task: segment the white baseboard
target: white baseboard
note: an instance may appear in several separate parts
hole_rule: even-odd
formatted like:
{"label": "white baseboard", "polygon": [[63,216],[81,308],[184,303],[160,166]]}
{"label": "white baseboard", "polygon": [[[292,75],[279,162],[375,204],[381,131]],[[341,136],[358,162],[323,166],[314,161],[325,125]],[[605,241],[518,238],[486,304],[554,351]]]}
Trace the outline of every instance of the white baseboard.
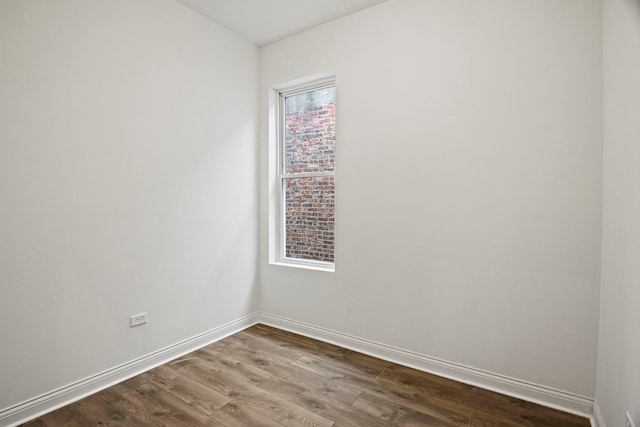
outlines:
{"label": "white baseboard", "polygon": [[521,399],[588,418],[592,415],[594,401],[590,398],[489,372],[412,352],[334,331],[274,315],[261,313],[259,322],[264,324],[343,347],[389,361],[447,378]]}
{"label": "white baseboard", "polygon": [[0,410],[0,426],[13,427],[28,421],[116,384],[140,374],[160,365],[222,339],[239,331],[258,323],[259,314],[255,313],[244,317],[188,339],[84,379],[16,405]]}
{"label": "white baseboard", "polygon": [[472,385],[589,418],[594,427],[606,427],[599,408],[592,399],[570,393],[427,356],[278,316],[262,313],[255,313],[152,353],[13,406],[0,410],[0,426],[13,427],[97,392],[224,338],[257,323],[261,323],[340,346],[389,361]]}
{"label": "white baseboard", "polygon": [[593,415],[591,419],[592,427],[606,427],[602,413],[599,405],[597,401],[594,404]]}

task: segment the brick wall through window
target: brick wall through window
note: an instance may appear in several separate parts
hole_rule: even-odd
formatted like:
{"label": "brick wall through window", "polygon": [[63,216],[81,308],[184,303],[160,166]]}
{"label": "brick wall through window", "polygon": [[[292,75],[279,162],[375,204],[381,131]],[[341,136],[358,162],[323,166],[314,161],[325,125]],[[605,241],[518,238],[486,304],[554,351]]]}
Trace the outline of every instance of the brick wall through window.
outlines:
{"label": "brick wall through window", "polygon": [[[333,176],[305,177],[290,177],[284,180],[285,209],[286,257],[330,262],[334,262],[335,200],[335,182]],[[324,88],[287,97],[285,102],[284,165],[286,174],[335,171],[335,87]]]}

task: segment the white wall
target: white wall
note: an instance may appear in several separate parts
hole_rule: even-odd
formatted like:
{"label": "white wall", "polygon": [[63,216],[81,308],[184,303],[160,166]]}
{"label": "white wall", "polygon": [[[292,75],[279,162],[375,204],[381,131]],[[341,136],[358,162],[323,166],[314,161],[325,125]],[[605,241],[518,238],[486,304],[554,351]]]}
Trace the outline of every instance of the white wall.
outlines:
{"label": "white wall", "polygon": [[268,203],[266,117],[263,113],[260,283],[262,311],[588,397],[594,397],[597,329],[601,195],[601,83],[600,2],[596,0],[488,0],[480,2],[460,0],[393,0],[261,49],[261,104],[265,111],[269,86],[321,72],[337,73],[337,144],[336,273],[328,273],[268,265]]}
{"label": "white wall", "polygon": [[638,427],[640,424],[640,185],[640,54],[640,0],[605,0],[603,28],[604,64],[604,172],[602,270],[599,349],[598,356],[597,403],[608,427],[623,426],[625,411],[629,411]]}
{"label": "white wall", "polygon": [[[1,409],[188,338],[255,311],[257,274],[257,119],[258,49],[172,0],[30,0],[4,0],[0,2],[0,404]],[[129,329],[128,316],[147,310],[150,322],[145,326]]]}

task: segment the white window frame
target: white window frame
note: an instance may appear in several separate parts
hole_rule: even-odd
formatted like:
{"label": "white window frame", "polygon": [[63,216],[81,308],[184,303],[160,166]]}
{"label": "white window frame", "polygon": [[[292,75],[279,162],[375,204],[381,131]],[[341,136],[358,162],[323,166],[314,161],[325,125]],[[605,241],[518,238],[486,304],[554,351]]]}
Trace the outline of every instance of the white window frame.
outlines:
{"label": "white window frame", "polygon": [[308,78],[273,87],[271,91],[270,102],[270,162],[271,181],[273,186],[271,194],[275,195],[275,201],[272,205],[270,220],[272,225],[270,232],[270,264],[333,272],[335,268],[335,239],[334,242],[334,262],[330,262],[286,257],[286,214],[284,186],[287,178],[318,177],[333,176],[335,186],[335,166],[333,171],[288,174],[285,170],[284,122],[285,118],[285,97],[323,88],[336,86],[335,75],[323,75]]}

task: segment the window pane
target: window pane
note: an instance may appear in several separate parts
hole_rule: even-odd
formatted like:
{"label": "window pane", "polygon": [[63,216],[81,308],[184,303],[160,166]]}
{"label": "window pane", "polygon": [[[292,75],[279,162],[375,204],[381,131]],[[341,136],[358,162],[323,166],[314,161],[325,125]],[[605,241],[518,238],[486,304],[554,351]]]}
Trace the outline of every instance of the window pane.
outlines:
{"label": "window pane", "polygon": [[318,177],[290,178],[285,179],[285,215],[286,245],[285,256],[289,258],[305,259],[330,262],[334,262],[334,176]]}
{"label": "window pane", "polygon": [[328,87],[285,97],[285,123],[284,127],[285,173],[317,172],[334,171],[335,155],[335,87]]}

